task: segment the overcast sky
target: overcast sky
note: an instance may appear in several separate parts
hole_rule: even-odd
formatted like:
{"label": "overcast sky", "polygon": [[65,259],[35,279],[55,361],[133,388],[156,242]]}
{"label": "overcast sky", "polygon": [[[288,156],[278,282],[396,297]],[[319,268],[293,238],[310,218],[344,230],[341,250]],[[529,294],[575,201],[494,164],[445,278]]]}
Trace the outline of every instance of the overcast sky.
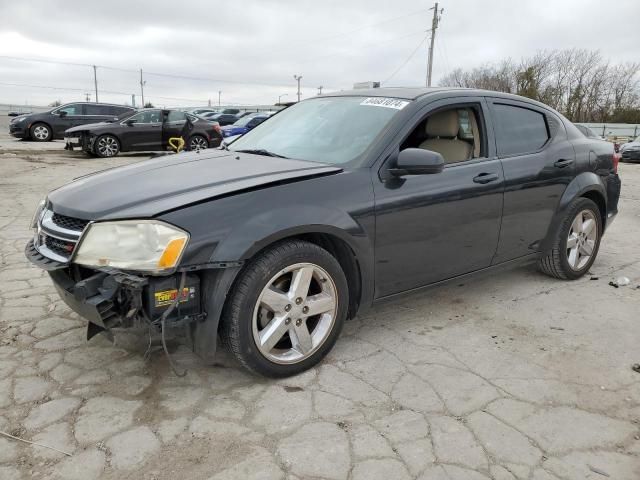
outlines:
{"label": "overcast sky", "polygon": [[[295,100],[296,88],[293,74],[302,74],[303,98],[315,95],[320,84],[325,92],[349,88],[358,81],[385,81],[387,86],[424,86],[431,1],[416,0],[270,0],[184,1],[180,2],[115,0],[97,2],[40,0],[0,1],[0,103],[45,105],[57,99],[66,102],[84,99],[86,91],[93,95],[93,71],[90,67],[31,62],[2,58],[7,56],[33,58],[97,65],[99,100],[119,103],[130,102],[133,92],[140,102],[139,69],[145,70],[145,100],[165,106],[217,104],[220,90],[223,103],[275,103],[281,94],[284,100]],[[434,62],[434,82],[456,67],[468,68],[510,57],[517,59],[543,49],[584,48],[599,51],[613,62],[640,61],[640,1],[620,0],[605,3],[592,0],[531,1],[485,0],[441,0],[444,11],[437,34]],[[106,69],[99,66],[114,67],[132,71]],[[177,77],[158,76],[151,73],[171,74]],[[21,87],[7,84],[27,84],[33,87]],[[412,51],[416,54],[405,64]]]}

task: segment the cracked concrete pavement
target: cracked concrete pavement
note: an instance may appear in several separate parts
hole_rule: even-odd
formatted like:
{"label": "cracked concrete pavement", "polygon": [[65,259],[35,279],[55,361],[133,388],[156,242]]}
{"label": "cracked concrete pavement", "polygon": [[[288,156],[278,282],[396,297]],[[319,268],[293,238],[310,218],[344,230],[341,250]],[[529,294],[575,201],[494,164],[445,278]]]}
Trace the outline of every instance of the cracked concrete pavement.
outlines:
{"label": "cracked concrete pavement", "polygon": [[[46,274],[28,264],[22,252],[30,233],[28,225],[36,204],[47,191],[82,174],[142,159],[137,155],[101,161],[63,152],[61,142],[45,145],[12,141],[0,138],[0,204],[0,430],[71,453],[71,457],[0,436],[0,479],[21,479],[268,479],[573,480],[596,479],[637,480],[640,476],[640,375],[629,368],[640,360],[640,259],[636,246],[640,233],[640,165],[620,165],[623,187],[619,217],[608,232],[590,276],[575,282],[556,281],[528,266],[479,280],[470,280],[388,302],[349,322],[336,346],[321,365],[297,377],[276,381],[249,376],[222,351],[217,366],[205,367],[179,342],[172,343],[177,363],[189,370],[184,378],[175,377],[161,352],[154,352],[148,362],[143,359],[146,337],[133,333],[118,333],[115,346],[103,338],[84,341],[84,322],[59,300]],[[631,278],[631,284],[617,289],[607,284],[621,274]]]}

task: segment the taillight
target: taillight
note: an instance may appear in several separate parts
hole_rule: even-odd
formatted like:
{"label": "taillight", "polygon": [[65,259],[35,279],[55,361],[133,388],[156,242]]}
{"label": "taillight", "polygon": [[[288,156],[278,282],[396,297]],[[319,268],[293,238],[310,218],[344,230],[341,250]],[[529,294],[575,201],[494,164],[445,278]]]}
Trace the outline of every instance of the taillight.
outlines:
{"label": "taillight", "polygon": [[215,122],[213,126],[213,130],[219,134],[221,134],[221,128],[219,124],[220,123]]}
{"label": "taillight", "polygon": [[612,157],[613,167],[613,172],[617,174],[618,170],[618,167],[621,154],[614,152]]}

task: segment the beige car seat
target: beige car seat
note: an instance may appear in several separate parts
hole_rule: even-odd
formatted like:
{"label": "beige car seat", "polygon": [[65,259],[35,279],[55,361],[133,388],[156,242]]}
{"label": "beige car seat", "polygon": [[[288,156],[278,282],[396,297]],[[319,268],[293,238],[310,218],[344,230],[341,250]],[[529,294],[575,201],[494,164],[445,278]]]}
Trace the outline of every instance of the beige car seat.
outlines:
{"label": "beige car seat", "polygon": [[429,117],[425,128],[428,139],[419,144],[419,148],[433,151],[441,154],[447,163],[459,162],[470,159],[473,149],[472,145],[457,138],[458,132],[460,127],[459,123],[457,110],[446,110],[435,114]]}

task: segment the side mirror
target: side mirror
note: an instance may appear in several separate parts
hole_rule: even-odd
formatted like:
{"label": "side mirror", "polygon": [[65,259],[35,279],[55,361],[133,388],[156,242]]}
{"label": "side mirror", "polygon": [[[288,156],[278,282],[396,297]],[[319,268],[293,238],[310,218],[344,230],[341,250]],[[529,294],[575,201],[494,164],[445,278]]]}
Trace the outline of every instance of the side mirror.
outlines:
{"label": "side mirror", "polygon": [[62,111],[57,112],[60,117],[64,117],[67,116],[68,112],[64,110],[60,110]]}
{"label": "side mirror", "polygon": [[399,152],[397,159],[395,168],[389,169],[389,173],[394,176],[433,174],[440,173],[444,169],[445,161],[441,154],[432,151],[419,148],[408,148]]}
{"label": "side mirror", "polygon": [[131,126],[136,123],[136,120],[132,119],[128,119],[130,120],[126,120],[125,123],[127,126]]}

